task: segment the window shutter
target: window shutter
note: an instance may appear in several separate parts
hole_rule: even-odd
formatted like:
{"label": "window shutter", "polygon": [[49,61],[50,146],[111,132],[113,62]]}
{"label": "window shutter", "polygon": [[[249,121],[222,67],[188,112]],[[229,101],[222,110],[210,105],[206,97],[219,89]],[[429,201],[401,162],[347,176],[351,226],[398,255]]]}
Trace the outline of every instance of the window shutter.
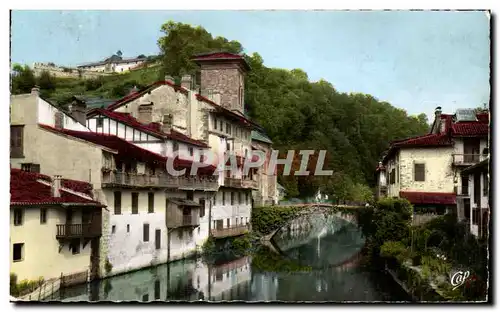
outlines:
{"label": "window shutter", "polygon": [[415,181],[425,181],[425,164],[414,164],[414,171]]}

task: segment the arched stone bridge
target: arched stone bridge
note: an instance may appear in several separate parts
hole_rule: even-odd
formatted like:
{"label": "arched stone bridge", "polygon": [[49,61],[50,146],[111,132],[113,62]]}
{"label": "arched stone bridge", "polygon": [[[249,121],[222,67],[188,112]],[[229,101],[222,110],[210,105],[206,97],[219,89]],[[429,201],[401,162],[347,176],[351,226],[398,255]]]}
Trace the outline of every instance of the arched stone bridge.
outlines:
{"label": "arched stone bridge", "polygon": [[[304,221],[310,216],[316,214],[324,215],[325,219],[329,216],[334,216],[350,223],[357,224],[357,214],[353,212],[357,209],[363,206],[347,206],[343,205],[321,204],[306,204],[294,205],[294,207],[304,207],[299,213],[297,217],[289,221],[288,232],[293,232],[293,235],[297,238],[304,236],[304,240],[307,240],[310,235],[315,235],[309,231],[314,231],[314,225],[311,225],[310,222]],[[261,242],[275,252],[279,253],[271,242],[271,240],[281,228],[279,228],[266,236],[262,237]],[[332,210],[337,207],[343,209],[333,212]],[[345,208],[354,210],[351,212],[347,212]]]}

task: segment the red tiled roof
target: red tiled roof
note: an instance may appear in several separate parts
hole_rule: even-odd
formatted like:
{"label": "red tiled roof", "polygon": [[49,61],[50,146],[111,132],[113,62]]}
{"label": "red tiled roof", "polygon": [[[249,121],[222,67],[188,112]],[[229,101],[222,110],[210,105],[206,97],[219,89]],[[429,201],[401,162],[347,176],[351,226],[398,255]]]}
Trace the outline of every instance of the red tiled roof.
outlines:
{"label": "red tiled roof", "polygon": [[161,131],[161,126],[159,123],[155,123],[145,124],[140,122],[135,118],[128,113],[124,113],[112,111],[104,109],[96,109],[95,112],[97,114],[103,115],[107,117],[123,123],[129,126],[133,127],[137,129],[156,136],[173,140],[200,147],[204,147],[208,148],[209,146],[203,142],[198,140],[193,139],[173,129],[172,128],[170,134]]}
{"label": "red tiled roof", "polygon": [[198,63],[214,61],[240,61],[245,67],[245,69],[249,70],[250,68],[249,64],[248,64],[243,56],[238,54],[227,52],[210,52],[212,53],[207,53],[195,55],[192,59],[193,61]]}
{"label": "red tiled roof", "polygon": [[[169,81],[157,81],[145,87],[142,91],[136,92],[129,94],[107,107],[107,110],[113,110],[119,107],[140,97],[153,89],[163,85],[168,85],[172,87],[177,91],[187,94],[188,90]],[[92,109],[88,114],[93,114],[94,109],[93,111]]]}
{"label": "red tiled roof", "polygon": [[448,136],[444,134],[428,134],[421,136],[415,137],[404,140],[398,141],[393,144],[394,147],[410,146],[450,146],[451,142]]}
{"label": "red tiled roof", "polygon": [[488,136],[489,132],[489,125],[485,123],[477,122],[457,122],[459,123],[454,123],[451,128],[451,132],[452,136]]}
{"label": "red tiled roof", "polygon": [[235,120],[247,126],[260,128],[259,127],[259,126],[250,120],[243,116],[225,108],[221,106],[207,98],[199,94],[196,94],[196,98],[200,101],[202,101],[213,106],[216,110],[217,112],[222,114]]}
{"label": "red tiled roof", "polygon": [[480,123],[489,124],[489,113],[478,113],[476,116],[477,118]]}
{"label": "red tiled roof", "polygon": [[456,194],[452,193],[428,192],[418,192],[404,191],[400,191],[399,196],[407,199],[410,203],[415,204],[431,204],[452,205],[456,205]]}
{"label": "red tiled roof", "polygon": [[[51,186],[38,182],[39,179],[47,182],[52,183],[52,179],[48,176],[39,173],[27,172],[17,169],[11,168],[10,192],[11,194],[11,205],[47,204],[60,204],[64,203],[69,204],[92,204],[98,206],[102,206],[99,202],[82,197],[68,192],[62,189],[60,190],[61,197],[53,197],[52,194]],[[61,183],[62,187],[91,196],[92,186],[86,182],[72,180],[62,179]]]}
{"label": "red tiled roof", "polygon": [[[41,127],[67,135],[71,136],[109,148],[118,152],[117,157],[123,159],[133,159],[141,162],[158,164],[161,166],[165,166],[168,158],[161,155],[135,145],[114,135],[102,134],[102,133],[78,131],[63,129],[57,129],[50,126],[40,124]],[[191,168],[193,161],[181,159],[177,157],[174,160],[174,167],[178,169],[187,168]],[[212,174],[216,168],[215,166],[210,166],[208,167],[202,167],[197,170],[201,174]]]}

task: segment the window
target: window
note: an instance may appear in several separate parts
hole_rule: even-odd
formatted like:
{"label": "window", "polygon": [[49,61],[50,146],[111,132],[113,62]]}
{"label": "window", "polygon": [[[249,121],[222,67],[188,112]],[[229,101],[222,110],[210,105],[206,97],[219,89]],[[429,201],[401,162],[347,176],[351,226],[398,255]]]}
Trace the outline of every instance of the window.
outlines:
{"label": "window", "polygon": [[179,147],[178,142],[173,142],[173,151],[176,152],[178,151]]}
{"label": "window", "polygon": [[247,216],[245,220],[246,224],[248,224],[248,218]]}
{"label": "window", "polygon": [[390,173],[390,184],[395,184],[395,169],[393,168]]}
{"label": "window", "polygon": [[200,206],[200,211],[199,215],[201,219],[202,218],[205,216],[205,201],[204,199],[200,199],[199,204],[200,202],[201,208]]}
{"label": "window", "polygon": [[149,224],[145,223],[144,225],[143,223],[143,240],[144,242],[148,242],[149,240]]}
{"label": "window", "polygon": [[114,214],[116,215],[120,215],[121,213],[121,192],[119,191],[115,191],[114,194]]}
{"label": "window", "polygon": [[187,199],[190,200],[194,200],[194,191],[190,190],[192,191],[187,191]]}
{"label": "window", "polygon": [[461,194],[464,195],[468,195],[468,190],[469,184],[468,186],[469,180],[468,176],[462,176],[461,179]]}
{"label": "window", "polygon": [[225,205],[225,193],[226,192],[222,191],[222,205]]}
{"label": "window", "polygon": [[414,180],[417,181],[425,181],[425,164],[416,164],[418,163],[414,164],[414,173],[415,171],[414,178],[415,176]]}
{"label": "window", "polygon": [[70,250],[71,250],[73,255],[81,253],[80,252],[80,239],[72,239],[70,243]]}
{"label": "window", "polygon": [[242,105],[244,101],[243,91],[243,87],[240,86],[239,91],[239,95],[240,105]]}
{"label": "window", "polygon": [[474,225],[478,225],[479,224],[480,214],[480,209],[478,208],[473,208],[472,211],[472,222]]}
{"label": "window", "polygon": [[131,232],[130,231],[130,226],[131,225],[127,224],[127,233]]}
{"label": "window", "polygon": [[47,209],[45,208],[41,208],[40,211],[40,224],[45,224],[47,221]]}
{"label": "window", "polygon": [[153,192],[149,192],[148,195],[148,213],[154,213],[154,194]]}
{"label": "window", "polygon": [[230,218],[227,218],[227,228],[231,227],[230,226]]}
{"label": "window", "polygon": [[97,128],[102,128],[103,126],[103,119],[102,117],[98,117],[97,116],[96,121]]}
{"label": "window", "polygon": [[222,119],[219,123],[219,130],[222,132],[224,128],[223,127],[223,122]]}
{"label": "window", "polygon": [[24,260],[24,243],[15,243],[17,244],[13,244],[13,261],[15,261],[15,262]]}
{"label": "window", "polygon": [[188,147],[189,155],[192,156],[194,155],[194,149],[192,147]]}
{"label": "window", "polygon": [[239,223],[239,220],[236,216],[235,221],[237,223],[235,223],[237,227]]}
{"label": "window", "polygon": [[19,226],[23,224],[24,210],[20,208],[16,208],[18,209],[14,209],[14,224],[15,226]]}
{"label": "window", "polygon": [[216,130],[217,130],[217,120],[214,116],[213,118],[213,129]]}
{"label": "window", "polygon": [[149,294],[144,294],[142,298],[143,303],[144,302],[149,301]]}
{"label": "window", "polygon": [[181,240],[183,239],[183,230],[181,229],[178,233],[178,239]]}
{"label": "window", "polygon": [[112,229],[111,232],[113,235],[116,231],[116,226],[114,225],[112,225]]}
{"label": "window", "polygon": [[132,214],[138,214],[138,195],[140,195],[136,192],[132,192],[131,194],[132,208]]}
{"label": "window", "polygon": [[241,204],[242,202],[241,193],[238,192],[238,204]]}
{"label": "window", "polygon": [[483,196],[488,196],[489,186],[489,181],[487,173],[483,173]]}
{"label": "window", "polygon": [[24,127],[22,126],[10,126],[10,157],[16,158],[20,158],[24,157],[23,152],[23,133]]}
{"label": "window", "polygon": [[234,192],[231,192],[231,203],[230,201],[231,205],[234,205]]}
{"label": "window", "polygon": [[245,196],[245,204],[248,204],[248,193],[246,193]]}

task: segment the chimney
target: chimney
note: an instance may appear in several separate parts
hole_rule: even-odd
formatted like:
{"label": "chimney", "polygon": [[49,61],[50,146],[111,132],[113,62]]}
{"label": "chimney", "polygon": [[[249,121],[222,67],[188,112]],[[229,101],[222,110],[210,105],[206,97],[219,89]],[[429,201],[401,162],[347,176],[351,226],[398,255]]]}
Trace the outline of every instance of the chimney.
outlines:
{"label": "chimney", "polygon": [[435,113],[436,118],[438,118],[442,115],[441,114],[442,111],[440,106],[438,106],[437,108],[436,106]]}
{"label": "chimney", "polygon": [[165,133],[170,134],[173,124],[173,116],[170,114],[166,115],[164,115],[162,121],[162,125],[161,130]]}
{"label": "chimney", "polygon": [[433,127],[432,132],[433,134],[437,134],[441,132],[441,126],[442,128],[441,121],[441,108],[439,105],[435,110],[435,117],[434,121],[435,127]]}
{"label": "chimney", "polygon": [[152,114],[153,102],[149,103],[151,104],[143,104],[139,106],[138,111],[138,118],[139,122],[146,124],[150,124],[152,121]]}
{"label": "chimney", "polygon": [[31,90],[31,94],[37,96],[39,96],[40,92],[40,91],[39,87],[35,85]]}
{"label": "chimney", "polygon": [[86,126],[86,110],[87,106],[85,101],[74,97],[73,102],[68,106],[69,110],[72,117],[81,124],[85,126]]}
{"label": "chimney", "polygon": [[173,83],[171,84],[175,84],[175,82],[172,76],[166,75],[165,77],[165,81],[168,82]]}
{"label": "chimney", "polygon": [[190,75],[183,75],[181,81],[181,87],[182,87],[188,90],[192,90],[192,76]]}
{"label": "chimney", "polygon": [[61,185],[61,176],[57,175],[55,175],[52,180],[52,184],[51,189],[52,193],[52,197],[56,197],[57,198],[61,197],[61,191],[60,193]]}

